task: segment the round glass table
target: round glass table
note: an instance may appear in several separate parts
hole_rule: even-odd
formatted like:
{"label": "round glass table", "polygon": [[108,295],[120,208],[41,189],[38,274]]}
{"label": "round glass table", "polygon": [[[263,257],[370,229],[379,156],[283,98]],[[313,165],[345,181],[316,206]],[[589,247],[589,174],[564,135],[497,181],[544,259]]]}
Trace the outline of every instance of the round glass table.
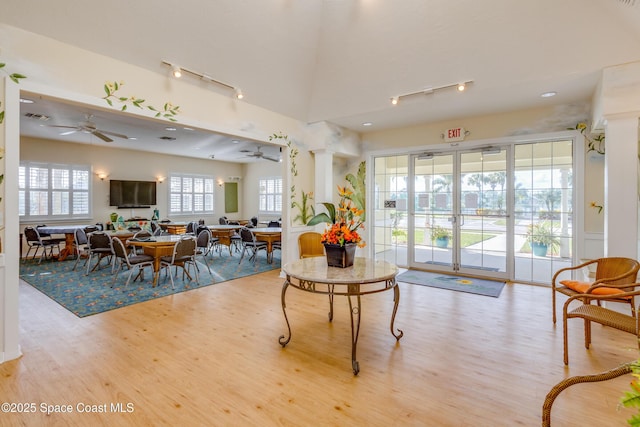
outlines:
{"label": "round glass table", "polygon": [[398,342],[403,335],[403,330],[393,328],[399,302],[400,295],[395,278],[398,273],[398,268],[393,264],[380,260],[374,260],[367,258],[356,258],[353,266],[345,268],[328,267],[326,257],[313,257],[298,260],[285,264],[282,268],[286,276],[281,293],[281,303],[288,330],[288,336],[283,335],[279,337],[279,342],[283,347],[287,345],[291,339],[291,329],[286,310],[286,291],[290,286],[308,292],[329,295],[329,321],[333,321],[333,300],[335,295],[348,297],[351,316],[352,354],[352,368],[355,375],[359,373],[359,364],[356,358],[356,353],[361,317],[361,296],[385,291],[393,289],[394,295],[394,304],[390,324],[391,333]]}

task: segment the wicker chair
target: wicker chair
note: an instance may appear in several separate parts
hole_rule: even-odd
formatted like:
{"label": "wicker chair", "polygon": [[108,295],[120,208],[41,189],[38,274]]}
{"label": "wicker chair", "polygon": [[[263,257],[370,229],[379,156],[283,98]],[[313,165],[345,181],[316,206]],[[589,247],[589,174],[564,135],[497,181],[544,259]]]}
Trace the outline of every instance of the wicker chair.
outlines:
{"label": "wicker chair", "polygon": [[325,256],[323,243],[322,245],[321,240],[321,234],[316,232],[306,232],[299,235],[298,239],[299,255],[300,258],[314,257]]}
{"label": "wicker chair", "polygon": [[560,393],[567,388],[573,385],[581,383],[598,382],[616,378],[622,375],[628,374],[632,372],[631,363],[626,363],[614,369],[604,372],[596,374],[570,377],[563,380],[554,386],[547,394],[544,401],[542,411],[542,427],[551,427],[551,412],[553,403]]}
{"label": "wicker chair", "polygon": [[[635,308],[635,302],[633,297],[614,296],[630,290],[627,285],[635,283],[640,266],[639,262],[633,259],[620,257],[606,257],[586,262],[579,265],[560,269],[554,275],[552,279],[552,295],[553,323],[556,324],[556,291],[570,297],[580,293],[585,293],[601,295],[608,295],[608,301],[627,303],[631,305],[632,315],[636,317]],[[584,282],[577,280],[559,280],[562,272],[575,272],[594,264],[596,265],[595,278],[595,282]]]}
{"label": "wicker chair", "polygon": [[[618,302],[618,298],[633,298],[640,295],[640,283],[635,283],[630,287],[631,291],[616,294],[615,299],[607,295],[597,295],[593,293],[597,288],[590,288],[591,292],[582,294],[575,294],[566,301],[563,307],[563,327],[564,349],[564,364],[568,365],[568,337],[567,320],[571,318],[582,318],[584,322],[585,346],[588,349],[591,342],[591,322],[594,322],[629,333],[634,334],[640,349],[640,317],[629,315],[597,305],[591,304],[591,300],[599,302],[604,301],[608,302],[613,301]],[[575,301],[579,301],[583,303],[570,311],[569,310],[569,305]]]}

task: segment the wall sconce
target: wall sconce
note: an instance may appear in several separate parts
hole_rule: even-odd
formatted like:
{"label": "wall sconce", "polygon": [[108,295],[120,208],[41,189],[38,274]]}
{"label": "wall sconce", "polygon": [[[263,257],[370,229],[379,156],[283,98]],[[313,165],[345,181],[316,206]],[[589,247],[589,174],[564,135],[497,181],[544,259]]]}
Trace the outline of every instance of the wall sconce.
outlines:
{"label": "wall sconce", "polygon": [[218,179],[217,182],[218,186],[221,187],[223,186],[224,182],[222,179]]}
{"label": "wall sconce", "polygon": [[156,178],[157,182],[159,183],[163,183],[166,178],[163,176],[159,176],[157,177]]}
{"label": "wall sconce", "polygon": [[101,172],[97,172],[96,175],[100,180],[104,181],[109,175],[107,173]]}

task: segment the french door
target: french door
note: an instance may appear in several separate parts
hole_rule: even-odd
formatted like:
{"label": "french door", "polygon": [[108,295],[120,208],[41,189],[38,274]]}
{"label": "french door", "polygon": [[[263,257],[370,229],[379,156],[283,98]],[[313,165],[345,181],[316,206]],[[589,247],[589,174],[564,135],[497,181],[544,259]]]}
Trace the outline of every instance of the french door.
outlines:
{"label": "french door", "polygon": [[412,247],[413,255],[409,264],[413,267],[495,277],[507,277],[507,255],[511,239],[508,232],[510,215],[507,182],[507,147],[472,151],[462,151],[438,154],[422,154],[412,156],[413,191],[415,195],[410,211],[414,240]]}
{"label": "french door", "polygon": [[[384,156],[374,158],[374,190],[372,233],[373,250],[377,259],[383,259],[404,267],[500,278],[522,282],[549,283],[554,270],[573,264],[574,240],[573,206],[574,202],[573,186],[575,143],[571,138],[508,144],[498,147]],[[552,234],[548,250],[541,252],[531,244],[542,229]]]}

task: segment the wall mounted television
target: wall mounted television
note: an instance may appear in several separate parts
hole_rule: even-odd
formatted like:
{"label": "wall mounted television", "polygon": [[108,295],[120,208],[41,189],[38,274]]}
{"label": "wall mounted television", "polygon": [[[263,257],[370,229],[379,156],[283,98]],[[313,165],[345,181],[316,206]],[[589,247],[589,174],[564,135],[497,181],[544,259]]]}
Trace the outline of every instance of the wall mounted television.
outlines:
{"label": "wall mounted television", "polygon": [[116,206],[119,208],[148,208],[153,205],[156,205],[156,181],[142,181],[120,180],[110,180],[110,206]]}

